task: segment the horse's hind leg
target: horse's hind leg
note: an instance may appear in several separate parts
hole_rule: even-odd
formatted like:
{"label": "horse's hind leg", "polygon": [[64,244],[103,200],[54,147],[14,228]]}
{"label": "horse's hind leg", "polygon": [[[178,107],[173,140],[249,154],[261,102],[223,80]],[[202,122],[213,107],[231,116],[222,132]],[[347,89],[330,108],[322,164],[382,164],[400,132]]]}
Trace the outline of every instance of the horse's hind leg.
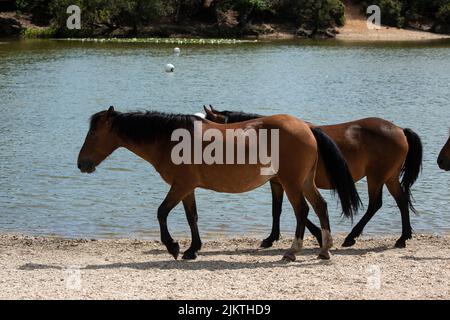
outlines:
{"label": "horse's hind leg", "polygon": [[[313,222],[308,219],[306,219],[306,227],[316,239],[320,247],[322,246],[322,238],[321,229],[314,224]],[[309,208],[308,209],[309,211]]]}
{"label": "horse's hind leg", "polygon": [[201,248],[202,245],[197,224],[198,218],[194,191],[183,199],[183,204],[188,222],[191,230],[191,238],[192,240],[191,245],[184,253],[182,257],[184,259],[196,259],[197,255],[196,254]]}
{"label": "horse's hind leg", "polygon": [[175,259],[177,259],[179,252],[179,244],[173,240],[168,230],[167,223],[167,219],[168,215],[173,208],[193,190],[185,187],[178,187],[172,184],[172,186],[161,205],[159,206],[157,215],[160,226],[161,238],[162,243],[165,245],[169,253],[172,254]]}
{"label": "horse's hind leg", "polygon": [[302,208],[304,216],[305,214],[305,219],[306,227],[316,239],[317,240],[320,247],[322,246],[322,240],[321,229],[318,227],[311,221],[307,218],[309,213],[309,207],[306,201],[305,200],[304,206],[302,203]]}
{"label": "horse's hind leg", "polygon": [[292,244],[290,249],[284,254],[283,259],[289,261],[295,261],[296,257],[294,256],[302,249],[305,230],[306,219],[309,209],[304,196],[294,192],[287,195],[293,207],[295,213],[297,224],[296,228],[295,237]]}
{"label": "horse's hind leg", "polygon": [[352,230],[347,236],[342,246],[345,247],[349,247],[355,244],[356,242],[355,238],[360,236],[365,226],[379,209],[381,208],[382,204],[382,192],[383,184],[382,182],[378,182],[368,176],[368,183],[369,203],[368,208],[365,214]]}
{"label": "horse's hind leg", "polygon": [[280,218],[282,210],[283,195],[284,191],[282,185],[275,181],[271,180],[270,183],[272,195],[272,214],[273,220],[272,225],[272,229],[271,233],[268,238],[264,239],[261,244],[261,248],[268,248],[272,246],[274,241],[279,240],[280,234]]}
{"label": "horse's hind leg", "polygon": [[323,198],[316,187],[313,181],[308,180],[305,185],[304,192],[307,199],[310,203],[319,218],[321,227],[322,241],[321,252],[320,250],[319,257],[321,259],[330,259],[330,255],[329,250],[332,247],[333,243],[331,235],[330,226],[326,201]]}
{"label": "horse's hind leg", "polygon": [[408,197],[402,189],[398,177],[391,179],[387,182],[387,186],[389,191],[394,198],[399,208],[401,213],[402,225],[402,234],[395,244],[395,247],[400,248],[406,248],[406,240],[411,239],[412,237],[412,227],[411,229],[409,210]]}

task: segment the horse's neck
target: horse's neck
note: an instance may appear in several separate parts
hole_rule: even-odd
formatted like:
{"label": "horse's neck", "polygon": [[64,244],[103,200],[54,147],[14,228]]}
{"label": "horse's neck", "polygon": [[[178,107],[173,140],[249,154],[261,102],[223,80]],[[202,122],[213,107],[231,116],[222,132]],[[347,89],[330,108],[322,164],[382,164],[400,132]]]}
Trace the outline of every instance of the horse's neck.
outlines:
{"label": "horse's neck", "polygon": [[144,143],[136,143],[125,141],[121,142],[121,146],[127,149],[143,159],[147,161],[154,166],[157,172],[162,162],[163,164],[166,160],[165,157],[170,156],[162,146],[159,142],[148,143],[142,142]]}

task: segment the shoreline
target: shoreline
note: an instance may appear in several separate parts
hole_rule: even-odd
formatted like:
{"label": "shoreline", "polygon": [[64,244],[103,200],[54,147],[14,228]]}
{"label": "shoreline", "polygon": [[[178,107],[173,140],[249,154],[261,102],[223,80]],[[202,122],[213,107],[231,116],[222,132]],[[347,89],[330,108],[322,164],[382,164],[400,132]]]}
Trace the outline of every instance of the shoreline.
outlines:
{"label": "shoreline", "polygon": [[[317,260],[318,248],[312,237],[306,237],[304,248],[295,262],[288,263],[281,261],[281,256],[291,243],[291,239],[282,239],[269,249],[258,249],[260,239],[243,237],[206,241],[196,260],[190,261],[174,260],[159,241],[128,239],[92,240],[82,239],[67,239],[56,237],[36,237],[13,234],[0,234],[0,299],[7,299],[450,299],[450,236],[415,235],[404,250],[392,248],[398,235],[361,237],[355,246],[350,248],[339,247],[344,236],[336,235],[330,261]],[[180,240],[182,252],[189,246],[189,240]]]}
{"label": "shoreline", "polygon": [[[312,31],[281,23],[277,24],[271,23],[251,24],[242,28],[234,27],[226,28],[214,25],[204,24],[189,25],[165,24],[147,25],[136,33],[129,27],[123,27],[108,31],[102,30],[91,30],[90,34],[74,37],[78,39],[90,38],[97,39],[131,39],[135,38],[140,39],[150,38],[171,39],[177,38],[188,39],[224,39],[242,41],[250,40],[269,41],[296,40],[313,39],[320,40],[338,40],[342,42],[421,42],[450,39],[450,35],[435,33],[424,31],[383,26],[378,30],[369,30],[366,21],[366,17],[360,12],[359,7],[350,4],[345,7],[345,25],[341,27],[330,28],[319,31],[316,35],[312,35]],[[13,12],[0,13],[0,18],[10,20],[17,33],[4,36],[0,39],[16,38],[23,39],[45,38],[66,39],[70,38],[69,33],[65,36],[57,36],[57,30],[50,26],[38,26],[33,24],[26,15],[17,14]]]}

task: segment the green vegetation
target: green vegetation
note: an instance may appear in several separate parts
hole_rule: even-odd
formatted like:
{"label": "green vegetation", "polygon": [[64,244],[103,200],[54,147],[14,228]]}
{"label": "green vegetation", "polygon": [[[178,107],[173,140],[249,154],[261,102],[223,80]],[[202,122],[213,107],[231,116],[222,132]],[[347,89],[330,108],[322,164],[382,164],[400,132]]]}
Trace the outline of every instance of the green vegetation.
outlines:
{"label": "green vegetation", "polygon": [[281,15],[289,19],[306,28],[315,30],[322,29],[334,26],[342,26],[344,23],[344,4],[339,0],[326,0],[322,1],[310,0],[302,0],[290,1],[284,0],[286,1],[279,1],[280,5],[277,7]]}
{"label": "green vegetation", "polygon": [[51,13],[49,9],[50,0],[16,0],[16,7],[18,11],[26,13],[32,13],[33,22],[39,25],[42,24],[47,24],[51,17]]}
{"label": "green vegetation", "polygon": [[[69,36],[78,37],[94,35],[100,30],[105,34],[121,28],[128,28],[132,30],[127,35],[139,34],[139,30],[149,25],[172,25],[195,26],[202,25],[215,26],[223,30],[245,30],[251,25],[261,23],[268,23],[281,24],[305,28],[313,32],[344,24],[344,6],[341,0],[17,0],[16,5],[19,10],[25,13],[32,13],[34,21],[43,24],[50,24],[60,36]],[[81,8],[82,18],[82,31],[68,31],[66,27],[66,20],[68,16],[66,12],[67,7],[73,4],[77,5]]]}
{"label": "green vegetation", "polygon": [[26,28],[22,30],[22,35],[26,38],[52,38],[56,36],[57,34],[57,29],[56,29],[52,27],[46,27],[44,28]]}
{"label": "green vegetation", "polygon": [[[16,0],[17,11],[31,14],[34,24],[52,27],[41,35],[42,29],[24,31],[25,36],[51,36],[68,37],[115,36],[158,35],[162,37],[180,33],[213,37],[252,35],[269,32],[270,28],[255,27],[264,23],[298,28],[299,34],[314,35],[334,27],[344,25],[344,7],[343,0]],[[382,24],[398,27],[418,27],[441,33],[450,33],[450,0],[353,0],[364,9],[371,4],[379,5],[382,12]],[[67,7],[74,4],[81,8],[82,18],[82,30],[70,30],[66,29]],[[141,31],[151,26],[155,27],[153,32]],[[116,30],[127,30],[118,34]]]}
{"label": "green vegetation", "polygon": [[450,0],[365,0],[359,0],[358,2],[362,4],[364,8],[371,4],[375,4],[380,6],[382,24],[397,27],[404,27],[420,25],[426,25],[430,26],[432,31],[442,33],[450,33]]}

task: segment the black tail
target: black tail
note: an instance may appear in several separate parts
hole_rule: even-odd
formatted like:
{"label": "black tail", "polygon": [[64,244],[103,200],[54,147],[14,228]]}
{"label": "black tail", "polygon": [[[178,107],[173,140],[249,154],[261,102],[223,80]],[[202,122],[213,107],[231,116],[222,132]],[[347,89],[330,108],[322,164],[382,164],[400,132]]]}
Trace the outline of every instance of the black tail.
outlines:
{"label": "black tail", "polygon": [[408,199],[408,204],[411,210],[415,213],[417,213],[413,205],[413,198],[411,192],[411,188],[417,179],[419,175],[422,168],[423,149],[421,139],[413,130],[407,128],[403,130],[408,142],[409,148],[405,162],[401,170],[401,186]]}
{"label": "black tail", "polygon": [[361,205],[361,201],[355,186],[355,184],[346,162],[340,150],[333,140],[329,137],[319,128],[313,128],[312,131],[317,141],[319,152],[327,171],[328,176],[332,186],[333,190],[337,191],[341,204],[344,215],[353,219],[353,215],[356,214]]}

